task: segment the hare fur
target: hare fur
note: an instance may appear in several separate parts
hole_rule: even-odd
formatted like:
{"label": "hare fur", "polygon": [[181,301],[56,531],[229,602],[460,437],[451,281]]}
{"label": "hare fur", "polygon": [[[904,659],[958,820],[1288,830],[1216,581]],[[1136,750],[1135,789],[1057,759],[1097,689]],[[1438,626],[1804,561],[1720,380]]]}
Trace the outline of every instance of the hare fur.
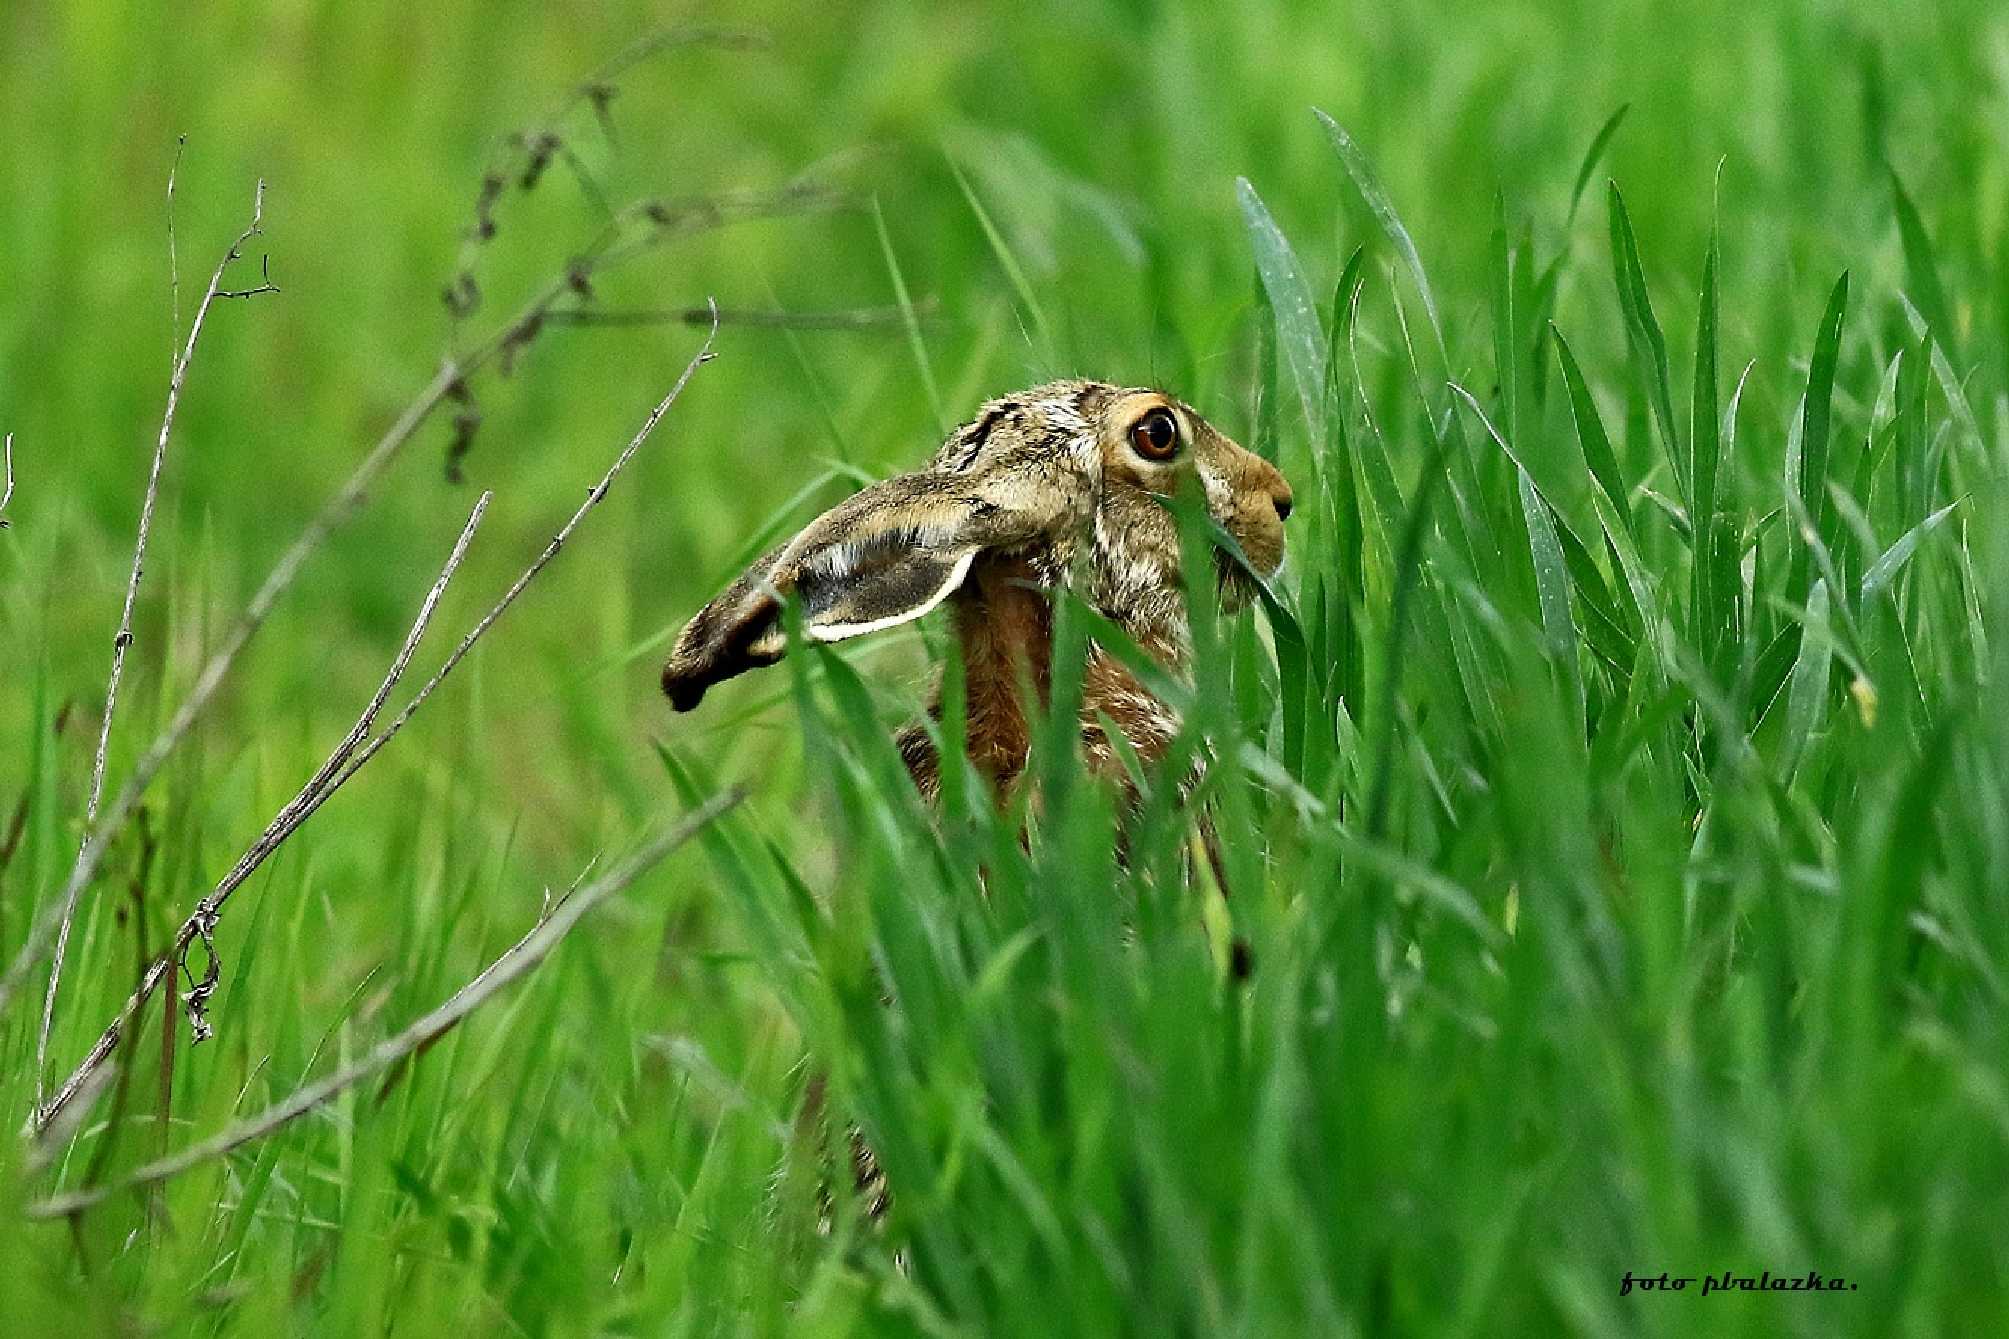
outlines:
{"label": "hare fur", "polygon": [[[1178,529],[1162,500],[1196,483],[1211,516],[1238,542],[1252,569],[1268,578],[1282,563],[1292,490],[1274,465],[1225,436],[1188,405],[1158,390],[1063,379],[990,401],[945,440],[928,466],[867,488],[829,510],[748,568],[684,627],[664,668],[662,685],[676,710],[690,711],[713,683],[779,660],[785,649],[782,601],[797,598],[808,638],[833,643],[911,622],[947,602],[965,665],[969,760],[1001,795],[1023,772],[1030,744],[1029,711],[1018,695],[1028,680],[1044,699],[1050,658],[1050,590],[1069,586],[1154,658],[1177,672],[1191,660]],[[1160,757],[1177,729],[1177,718],[1113,657],[1091,645],[1083,680],[1082,735],[1091,768],[1113,776],[1119,768],[1101,719],[1113,721],[1146,765]],[[925,728],[914,726],[900,735],[901,754],[924,796],[935,798],[940,767]],[[1216,569],[1225,597],[1240,598],[1247,578],[1225,561]]]}

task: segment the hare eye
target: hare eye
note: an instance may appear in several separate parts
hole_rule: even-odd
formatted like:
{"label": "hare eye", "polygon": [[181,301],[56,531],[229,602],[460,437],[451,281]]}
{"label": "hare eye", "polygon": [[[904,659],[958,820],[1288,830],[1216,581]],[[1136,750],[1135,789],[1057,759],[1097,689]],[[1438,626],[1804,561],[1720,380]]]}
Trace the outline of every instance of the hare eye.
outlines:
{"label": "hare eye", "polygon": [[1177,452],[1179,435],[1177,421],[1167,408],[1157,407],[1147,412],[1132,426],[1130,434],[1132,444],[1139,454],[1149,459],[1159,461],[1170,460]]}

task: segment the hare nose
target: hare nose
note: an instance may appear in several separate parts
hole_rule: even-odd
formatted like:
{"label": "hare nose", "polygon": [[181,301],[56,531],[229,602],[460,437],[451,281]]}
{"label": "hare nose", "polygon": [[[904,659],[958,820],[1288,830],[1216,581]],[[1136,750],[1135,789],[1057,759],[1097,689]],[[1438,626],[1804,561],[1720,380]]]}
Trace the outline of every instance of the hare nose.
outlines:
{"label": "hare nose", "polygon": [[1280,522],[1288,519],[1293,509],[1293,497],[1288,485],[1279,483],[1271,492],[1271,498],[1277,515]]}

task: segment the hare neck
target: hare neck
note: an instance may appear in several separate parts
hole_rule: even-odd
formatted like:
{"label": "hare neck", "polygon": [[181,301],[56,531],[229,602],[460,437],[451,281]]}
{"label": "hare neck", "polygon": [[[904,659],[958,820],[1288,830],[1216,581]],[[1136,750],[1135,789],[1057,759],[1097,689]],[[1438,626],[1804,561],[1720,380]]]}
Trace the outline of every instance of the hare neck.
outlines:
{"label": "hare neck", "polygon": [[1028,713],[1021,699],[1022,686],[1030,683],[1044,706],[1050,688],[1051,612],[1047,597],[1039,588],[1033,567],[1023,558],[981,556],[953,602],[954,624],[964,663],[966,688],[967,753],[977,769],[1002,793],[1023,769],[1031,743]]}
{"label": "hare neck", "polygon": [[[1042,709],[1049,700],[1052,647],[1052,609],[1035,567],[1023,557],[981,557],[952,601],[953,621],[965,669],[967,754],[979,772],[1003,795],[1025,768],[1031,744],[1030,712],[1021,695],[1030,684]],[[1105,736],[1102,721],[1113,722],[1142,761],[1152,763],[1162,754],[1177,728],[1177,719],[1118,660],[1092,645],[1083,669],[1082,736],[1091,770],[1114,776],[1122,772],[1116,751]],[[1118,618],[1120,625],[1152,656],[1176,669],[1186,658],[1183,638],[1149,621]]]}

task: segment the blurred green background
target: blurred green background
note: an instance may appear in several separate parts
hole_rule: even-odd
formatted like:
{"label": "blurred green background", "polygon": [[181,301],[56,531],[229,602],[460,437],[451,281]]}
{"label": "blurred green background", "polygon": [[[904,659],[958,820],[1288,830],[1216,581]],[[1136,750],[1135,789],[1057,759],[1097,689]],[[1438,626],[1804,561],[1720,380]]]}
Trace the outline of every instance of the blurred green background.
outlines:
{"label": "blurred green background", "polygon": [[[1495,222],[1565,256],[1556,313],[1603,403],[1628,478],[1667,494],[1611,281],[1602,180],[1622,187],[1661,321],[1688,378],[1700,272],[1712,227],[1721,237],[1721,379],[1751,364],[1727,492],[1754,516],[1776,506],[1779,476],[1823,301],[1844,269],[1860,298],[1843,352],[1836,413],[1858,440],[1908,335],[1891,167],[1920,208],[1952,328],[1941,341],[1994,443],[2009,388],[2009,14],[1984,0],[1227,5],[11,1],[0,14],[0,429],[15,433],[17,492],[0,533],[0,821],[24,805],[19,852],[0,871],[0,949],[69,868],[133,528],[172,359],[166,185],[183,134],[174,212],[183,322],[265,181],[272,295],[221,304],[209,316],[169,455],[108,785],[187,690],[207,648],[332,488],[438,368],[482,172],[513,130],[554,129],[588,169],[509,187],[480,254],[483,332],[587,242],[596,203],[781,187],[804,173],[845,195],[847,207],[740,223],[645,254],[595,284],[609,311],[702,305],[823,314],[915,305],[860,329],[736,324],[603,507],[404,738],[309,826],[232,913],[217,1044],[184,1056],[171,1141],[179,1143],[436,1002],[535,915],[545,889],[675,805],[658,746],[701,775],[756,782],[749,824],[818,894],[860,889],[891,857],[833,808],[781,673],[725,685],[692,717],[673,717],[656,670],[674,630],[736,571],[762,528],[799,524],[862,478],[920,462],[981,399],[1057,374],[1166,385],[1253,443],[1270,320],[1234,184],[1245,177],[1292,241],[1322,305],[1355,247],[1366,246],[1368,369],[1398,475],[1424,460],[1426,416],[1400,403],[1395,255],[1310,110],[1331,113],[1370,157],[1420,248],[1443,314],[1450,376],[1492,403]],[[0,1319],[263,1333],[465,1323],[474,1332],[984,1332],[1052,1302],[1059,1329],[1158,1332],[1938,1333],[2000,1315],[2001,944],[1902,1047],[1857,1040],[1859,1065],[1810,1044],[1743,1088],[1745,1055],[1694,1020],[1714,1017],[1645,954],[1644,976],[1703,1012],[1662,1035],[1663,994],[1628,996],[1583,1051],[1613,1109],[1679,1107],[1665,1140],[1652,1120],[1545,1141],[1548,1114],[1585,1093],[1582,1073],[1529,1060],[1523,1109],[1431,1085],[1519,1073],[1436,982],[1406,999],[1473,1050],[1420,1046],[1361,1120],[1420,1131],[1380,1181],[1294,1179],[1268,1162],[1254,1192],[1307,1220],[1387,1217],[1392,1245],[1333,1229],[1341,1306],[1321,1312],[1319,1253],[1282,1237],[1107,1240],[999,1190],[960,1223],[1016,1306],[942,1265],[942,1239],[813,1238],[808,1195],[767,1196],[805,1062],[841,1067],[734,905],[735,869],[683,855],[470,1041],[487,1083],[466,1096],[442,1080],[374,1123],[366,1097],[287,1145],[269,1210],[270,1163],[190,1179],[184,1225],[219,1219],[148,1254],[108,1214],[73,1253],[60,1226],[3,1233]],[[476,383],[482,423],[459,483],[447,482],[447,414],[431,424],[317,559],[247,655],[196,740],[155,785],[159,859],[135,916],[167,932],[325,753],[373,687],[482,487],[496,498],[419,666],[492,602],[576,503],[698,346],[689,326],[551,327],[508,375]],[[1888,816],[1917,737],[1847,736],[1818,773],[1771,795],[1785,817],[1734,875],[1848,888],[1859,832],[1904,831]],[[1876,1274],[1886,1292],[1852,1311],[1611,1311],[1601,1271],[1619,1246],[1657,1267],[1751,1265],[1784,1243]],[[1520,773],[1404,777],[1472,799],[1481,817],[1397,828],[1411,855],[1487,893],[1523,888],[1514,807],[1572,768],[1531,745]],[[132,958],[124,874],[92,890],[52,1051],[65,1069],[121,998]],[[1607,861],[1692,900],[1694,809],[1597,796]],[[1165,976],[1192,990],[1192,1024],[1155,1032],[1164,1073],[1207,1038],[1296,1036],[1298,1003],[1240,1013],[1189,942]],[[666,50],[620,77],[605,124],[580,109],[546,122],[594,69],[658,26],[697,23],[759,31],[758,47]],[[912,711],[932,633],[847,649],[894,716]],[[33,1088],[24,1004],[0,1026],[0,1126]],[[1211,1121],[1170,1162],[1241,1168],[1226,1132],[1261,1113],[1193,1103]],[[1861,1158],[1832,1191],[1813,1126],[1894,1097],[1842,1155]],[[1922,665],[1928,700],[1980,703],[1986,665],[1952,653]],[[1041,1299],[1041,1252],[1143,1272]],[[1959,1131],[1960,1174],[1934,1177],[1903,1141],[1928,1117]],[[1271,815],[1280,889],[1316,886],[1321,853]],[[859,1119],[955,1125],[982,1103],[877,1107],[861,1087]],[[1664,757],[1668,789],[1717,814],[1735,794]],[[1566,227],[1578,168],[1600,125],[1630,108]],[[1287,415],[1280,456],[1302,492],[1318,446]],[[1799,1000],[1813,968],[1766,960],[1750,980]],[[670,1224],[649,1270],[622,1276],[638,1223]],[[1722,1181],[1685,1180],[1719,1117]],[[1499,975],[1490,954],[1442,949],[1473,981]],[[1951,608],[1986,583],[1932,568]],[[1180,1255],[1187,1288],[1138,1264]]]}
{"label": "blurred green background", "polygon": [[[1999,259],[2005,26],[1990,6],[1546,4],[1418,6],[751,6],[691,14],[654,5],[220,5],[186,16],[162,6],[16,3],[5,17],[1,100],[21,146],[5,158],[0,418],[16,436],[21,483],[3,550],[10,623],[0,673],[25,686],[46,666],[63,697],[96,692],[170,358],[164,183],[185,132],[177,205],[184,307],[246,215],[254,178],[270,184],[266,238],[281,296],[219,308],[197,360],[171,461],[137,668],[143,707],[162,650],[185,671],[195,646],[162,647],[173,591],[214,617],[231,608],[437,364],[447,339],[442,301],[490,148],[651,27],[693,19],[765,29],[766,51],[672,51],[621,80],[613,154],[588,116],[567,125],[616,200],[768,187],[844,155],[829,175],[879,205],[911,293],[933,305],[924,333],[945,416],[1052,372],[1167,382],[1247,436],[1253,279],[1232,181],[1251,179],[1324,286],[1371,228],[1308,111],[1322,106],[1366,145],[1427,256],[1461,347],[1484,351],[1486,252],[1497,191],[1552,246],[1580,155],[1610,112],[1633,107],[1604,168],[1623,184],[1654,278],[1693,273],[1715,208],[1735,223],[1724,245],[1726,361],[1804,346],[1833,273],[1894,278],[1900,263],[1879,155],[1897,143],[1913,195],[1928,202],[1951,292]],[[869,333],[726,329],[710,367],[606,509],[481,658],[483,707],[451,728],[466,754],[454,801],[528,823],[553,853],[569,852],[650,807],[655,783],[635,778],[650,735],[704,733],[707,720],[672,721],[653,688],[652,656],[616,658],[685,618],[724,578],[745,537],[834,457],[880,473],[921,460],[941,428],[898,326]],[[462,489],[443,483],[443,417],[291,597],[210,731],[225,756],[278,729],[335,728],[374,680],[480,485],[499,496],[455,595],[463,615],[547,535],[695,346],[694,331],[555,330],[513,379],[481,386],[484,424]],[[644,259],[604,286],[605,305],[833,308],[890,304],[894,290],[869,212],[742,224]],[[484,278],[490,321],[590,235],[595,215],[571,179],[554,168],[546,190],[508,201]],[[1054,335],[1039,348],[949,164],[958,162],[1025,270]],[[1747,400],[1774,419],[1790,410],[1789,358],[1759,357]],[[1562,314],[1612,311],[1608,282],[1568,273]],[[713,717],[774,691],[757,679],[729,687]],[[1575,243],[1595,256],[1603,228],[1594,195]],[[26,695],[7,693],[0,735],[20,739]],[[1689,325],[1687,282],[1662,299],[1670,329]],[[450,738],[441,719],[429,741],[384,764],[405,767]]]}

